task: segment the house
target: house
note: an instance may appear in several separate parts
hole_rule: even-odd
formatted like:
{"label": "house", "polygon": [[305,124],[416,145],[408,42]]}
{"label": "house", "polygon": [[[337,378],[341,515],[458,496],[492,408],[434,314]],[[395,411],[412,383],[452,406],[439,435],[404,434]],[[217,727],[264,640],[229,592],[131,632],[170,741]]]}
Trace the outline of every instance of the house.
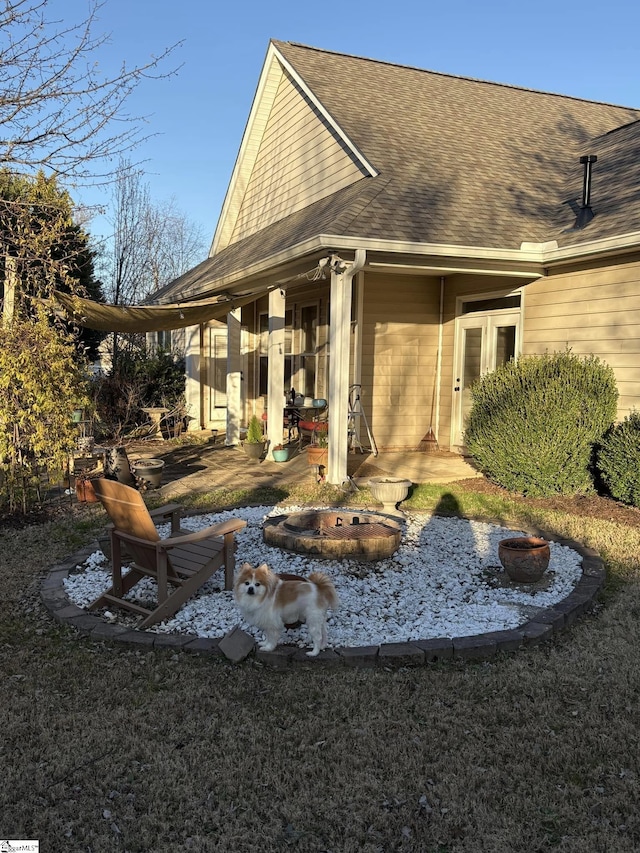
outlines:
{"label": "house", "polygon": [[190,398],[204,428],[224,418],[230,444],[252,413],[267,411],[270,437],[279,442],[284,393],[292,387],[305,396],[327,398],[331,429],[329,482],[340,483],[346,476],[351,387],[355,386],[362,413],[353,418],[358,431],[364,418],[379,449],[416,449],[430,428],[442,449],[462,450],[470,384],[481,374],[518,355],[570,349],[577,354],[595,353],[615,368],[620,394],[619,417],[640,404],[640,110],[391,64],[273,40],[269,47],[208,259],[160,291],[158,302],[214,301],[229,308],[226,325],[218,319],[186,329]]}

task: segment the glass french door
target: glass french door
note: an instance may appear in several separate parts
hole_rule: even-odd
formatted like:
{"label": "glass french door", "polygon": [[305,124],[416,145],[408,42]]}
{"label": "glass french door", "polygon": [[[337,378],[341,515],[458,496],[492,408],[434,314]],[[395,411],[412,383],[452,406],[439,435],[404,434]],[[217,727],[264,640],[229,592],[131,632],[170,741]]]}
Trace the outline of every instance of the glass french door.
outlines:
{"label": "glass french door", "polygon": [[456,319],[455,325],[454,381],[452,423],[452,446],[460,448],[464,447],[464,434],[465,424],[472,405],[471,387],[478,378],[517,357],[520,350],[520,312],[497,311],[497,312],[463,316]]}

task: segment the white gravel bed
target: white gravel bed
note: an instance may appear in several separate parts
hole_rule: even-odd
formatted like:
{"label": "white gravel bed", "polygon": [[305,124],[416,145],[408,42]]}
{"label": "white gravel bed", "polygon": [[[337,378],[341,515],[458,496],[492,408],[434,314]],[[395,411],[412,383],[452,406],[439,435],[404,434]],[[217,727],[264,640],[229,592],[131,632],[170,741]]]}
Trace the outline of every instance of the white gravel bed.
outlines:
{"label": "white gravel bed", "polygon": [[[357,646],[440,637],[460,637],[513,628],[527,621],[534,609],[550,606],[566,597],[581,577],[581,555],[567,547],[550,542],[551,560],[543,581],[530,587],[508,585],[496,554],[499,540],[522,533],[488,523],[407,513],[400,548],[389,558],[371,563],[353,560],[330,561],[294,554],[263,544],[262,523],[267,516],[301,511],[304,507],[267,507],[263,506],[185,518],[182,522],[183,529],[195,530],[235,516],[248,520],[247,528],[237,534],[237,564],[267,562],[273,570],[305,575],[317,569],[331,575],[340,599],[340,607],[328,617],[329,646]],[[162,633],[187,633],[205,637],[220,637],[237,625],[261,640],[261,633],[243,621],[230,593],[224,590],[221,570],[171,619],[150,629]],[[81,607],[85,607],[111,584],[110,571],[104,555],[98,550],[63,583],[70,599]],[[153,594],[154,581],[144,580],[131,591],[131,599],[143,602]],[[282,641],[307,646],[306,628],[284,631]],[[127,620],[123,611],[105,612],[106,619],[116,622]],[[162,537],[169,534],[169,525],[158,528]]]}

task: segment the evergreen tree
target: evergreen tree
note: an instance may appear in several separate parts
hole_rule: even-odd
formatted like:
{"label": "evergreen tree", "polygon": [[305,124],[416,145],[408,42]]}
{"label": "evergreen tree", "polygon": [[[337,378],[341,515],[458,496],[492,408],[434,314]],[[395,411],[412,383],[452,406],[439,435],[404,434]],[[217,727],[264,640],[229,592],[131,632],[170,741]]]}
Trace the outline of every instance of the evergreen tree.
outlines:
{"label": "evergreen tree", "polygon": [[[94,266],[95,254],[90,246],[88,234],[73,221],[73,205],[69,194],[59,186],[55,176],[47,177],[40,171],[35,177],[17,175],[4,168],[0,173],[0,231],[3,235],[2,246],[3,254],[0,260],[0,283],[4,295],[11,287],[16,289],[13,300],[18,300],[23,314],[29,315],[34,309],[32,302],[33,297],[45,299],[55,290],[86,296],[96,301],[104,301],[101,282],[95,277]],[[83,329],[77,332],[77,345],[80,353],[94,360],[104,333]]]}

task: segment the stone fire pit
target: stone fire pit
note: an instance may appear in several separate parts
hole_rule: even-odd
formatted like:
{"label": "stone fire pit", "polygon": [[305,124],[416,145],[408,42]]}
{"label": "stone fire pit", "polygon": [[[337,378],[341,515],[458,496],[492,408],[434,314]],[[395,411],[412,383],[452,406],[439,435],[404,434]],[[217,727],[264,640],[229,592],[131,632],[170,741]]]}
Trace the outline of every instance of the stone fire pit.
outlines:
{"label": "stone fire pit", "polygon": [[368,560],[383,559],[393,554],[401,543],[401,528],[398,522],[381,514],[348,510],[311,510],[267,518],[263,528],[263,539],[266,544],[295,552],[330,559],[352,558]]}

